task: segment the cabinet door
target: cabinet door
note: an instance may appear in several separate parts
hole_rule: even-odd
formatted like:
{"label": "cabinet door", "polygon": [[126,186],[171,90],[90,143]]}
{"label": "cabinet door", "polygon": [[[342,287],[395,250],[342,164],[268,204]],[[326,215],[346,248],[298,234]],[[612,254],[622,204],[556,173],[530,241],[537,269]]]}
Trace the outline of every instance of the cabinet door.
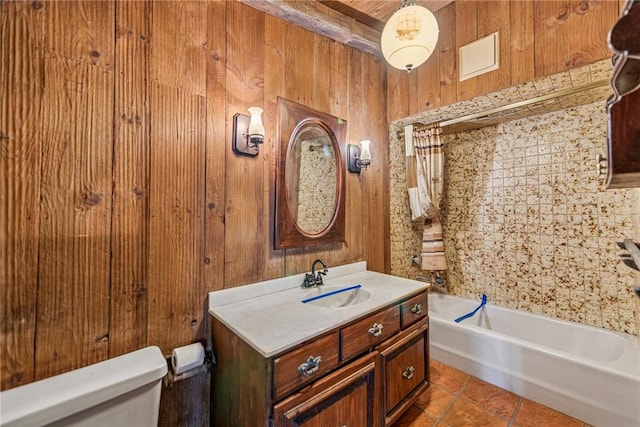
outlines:
{"label": "cabinet door", "polygon": [[640,29],[640,1],[626,0],[620,18],[610,31],[609,47],[615,53],[612,59],[613,65],[611,76],[611,84],[614,94],[607,102],[608,124],[608,175],[607,188],[612,189],[617,188],[640,187],[640,42],[638,36]]}
{"label": "cabinet door", "polygon": [[608,151],[607,155],[608,165],[608,177],[607,188],[612,189],[634,187],[640,187],[640,89],[635,90],[614,103],[610,103],[607,108],[609,124],[608,134]]}
{"label": "cabinet door", "polygon": [[361,427],[373,427],[378,418],[377,413],[378,409],[375,384],[375,361],[378,353],[372,353],[350,364],[346,367],[316,382],[306,389],[274,406],[274,426],[283,426],[326,427],[334,426]]}
{"label": "cabinet door", "polygon": [[399,417],[417,398],[429,385],[428,325],[425,319],[407,331],[383,344],[380,348],[381,367],[383,412],[385,420],[384,424],[389,425]]}

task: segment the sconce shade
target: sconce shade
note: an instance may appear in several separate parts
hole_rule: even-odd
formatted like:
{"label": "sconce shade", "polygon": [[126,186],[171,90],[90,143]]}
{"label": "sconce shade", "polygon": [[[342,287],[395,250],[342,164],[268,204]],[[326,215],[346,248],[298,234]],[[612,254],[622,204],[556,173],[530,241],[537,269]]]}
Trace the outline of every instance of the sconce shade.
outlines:
{"label": "sconce shade", "polygon": [[370,140],[363,140],[361,141],[360,142],[361,146],[361,150],[360,159],[361,166],[366,168],[371,162]]}
{"label": "sconce shade", "polygon": [[406,6],[406,0],[399,10],[395,12],[387,22],[381,36],[381,50],[388,63],[395,68],[405,70],[409,72],[423,63],[430,57],[437,43],[439,32],[437,20],[431,11],[419,5],[412,5]]}
{"label": "sconce shade", "polygon": [[263,109],[259,107],[249,107],[248,110],[250,114],[250,121],[248,129],[249,136],[250,140],[250,144],[260,144],[263,142],[265,131],[262,121],[261,116],[263,112]]}

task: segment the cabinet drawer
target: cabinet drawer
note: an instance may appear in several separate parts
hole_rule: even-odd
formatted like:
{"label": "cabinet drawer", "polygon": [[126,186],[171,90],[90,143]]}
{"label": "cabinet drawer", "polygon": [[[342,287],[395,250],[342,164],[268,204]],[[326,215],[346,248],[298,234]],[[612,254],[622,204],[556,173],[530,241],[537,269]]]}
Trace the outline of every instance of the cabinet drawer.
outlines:
{"label": "cabinet drawer", "polygon": [[299,387],[320,377],[338,365],[338,331],[314,340],[292,350],[279,357],[275,358],[273,363],[274,367],[274,400],[277,400],[287,395]]}
{"label": "cabinet drawer", "polygon": [[373,314],[341,330],[341,360],[346,360],[358,354],[363,351],[376,345],[388,337],[398,332],[400,328],[399,307],[397,305]]}
{"label": "cabinet drawer", "polygon": [[428,306],[427,293],[424,292],[402,303],[400,307],[401,311],[401,328],[404,329],[410,325],[423,318],[428,314]]}
{"label": "cabinet drawer", "polygon": [[274,406],[274,427],[331,426],[371,427],[378,426],[380,418],[375,382],[377,353],[371,353],[322,378],[280,402]]}

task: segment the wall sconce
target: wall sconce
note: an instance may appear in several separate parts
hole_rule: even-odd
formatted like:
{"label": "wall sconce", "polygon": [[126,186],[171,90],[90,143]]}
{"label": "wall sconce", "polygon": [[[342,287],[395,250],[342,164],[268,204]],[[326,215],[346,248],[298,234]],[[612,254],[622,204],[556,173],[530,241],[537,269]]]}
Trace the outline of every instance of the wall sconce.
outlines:
{"label": "wall sconce", "polygon": [[366,169],[371,163],[370,140],[363,140],[359,142],[361,143],[362,149],[356,145],[348,144],[347,147],[348,171],[354,173],[360,173],[362,168]]}
{"label": "wall sconce", "polygon": [[258,155],[259,151],[259,145],[263,143],[265,132],[261,117],[263,109],[259,107],[249,107],[248,109],[250,116],[238,113],[233,116],[233,123],[232,148],[235,153],[242,155],[254,157]]}

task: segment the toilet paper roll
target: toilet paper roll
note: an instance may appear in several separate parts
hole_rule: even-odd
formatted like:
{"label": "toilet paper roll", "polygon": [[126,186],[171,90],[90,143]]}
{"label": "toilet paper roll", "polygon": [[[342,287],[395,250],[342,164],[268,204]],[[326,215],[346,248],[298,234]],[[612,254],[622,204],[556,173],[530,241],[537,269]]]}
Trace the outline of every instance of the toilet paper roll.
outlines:
{"label": "toilet paper roll", "polygon": [[171,363],[175,374],[180,374],[203,364],[205,357],[205,350],[201,343],[192,344],[180,347],[174,349],[172,353]]}

